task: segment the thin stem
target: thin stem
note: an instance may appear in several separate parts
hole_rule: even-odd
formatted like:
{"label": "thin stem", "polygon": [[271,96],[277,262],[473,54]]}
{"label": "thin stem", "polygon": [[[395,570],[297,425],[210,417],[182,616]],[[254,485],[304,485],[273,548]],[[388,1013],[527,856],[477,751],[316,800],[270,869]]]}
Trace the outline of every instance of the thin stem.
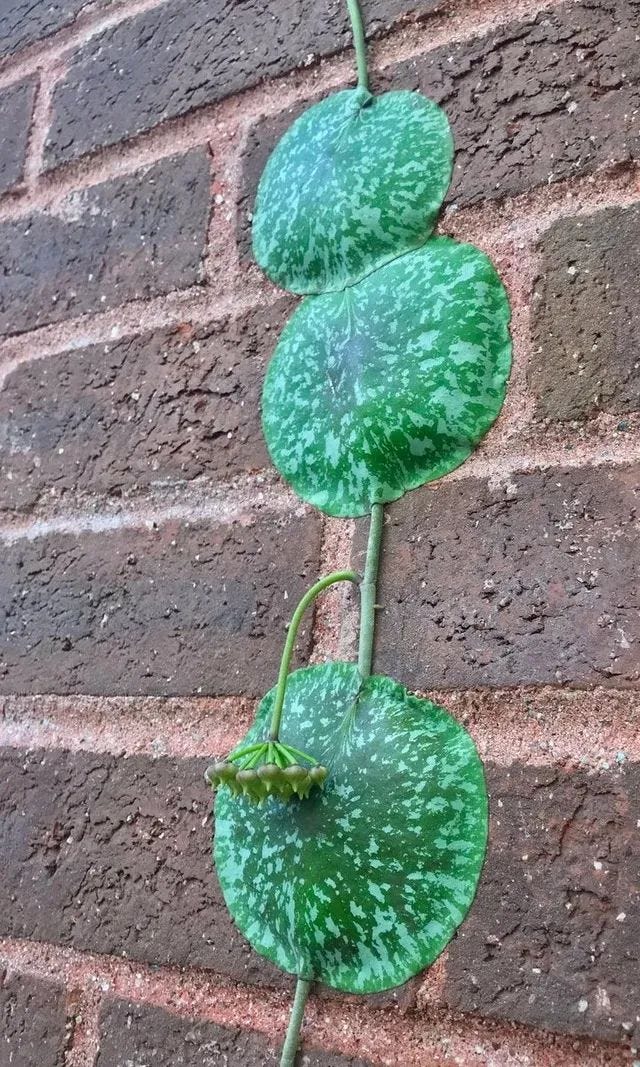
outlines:
{"label": "thin stem", "polygon": [[361,603],[358,667],[363,679],[371,674],[375,626],[376,594],[384,515],[382,504],[372,504],[364,577],[360,587]]}
{"label": "thin stem", "polygon": [[281,1056],[280,1067],[294,1067],[304,1015],[304,1011],[311,987],[311,982],[298,977],[291,1015]]}
{"label": "thin stem", "polygon": [[358,0],[347,0],[347,4],[352,27],[352,31],[356,55],[358,78],[358,86],[368,91],[369,85],[367,62],[366,42],[362,15]]}
{"label": "thin stem", "polygon": [[289,627],[281,661],[278,678],[269,736],[269,740],[274,741],[278,740],[287,681],[298,629],[303,616],[307,608],[316,597],[329,586],[341,581],[360,582],[360,576],[351,571],[339,571],[331,574],[318,581],[302,598],[294,614]]}

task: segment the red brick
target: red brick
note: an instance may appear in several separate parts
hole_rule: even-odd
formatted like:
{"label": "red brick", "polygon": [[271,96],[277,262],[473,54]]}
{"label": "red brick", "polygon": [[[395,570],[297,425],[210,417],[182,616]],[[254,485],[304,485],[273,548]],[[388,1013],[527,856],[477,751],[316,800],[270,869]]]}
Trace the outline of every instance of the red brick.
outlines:
{"label": "red brick", "polygon": [[640,766],[624,764],[617,770],[599,774],[553,767],[526,767],[515,764],[508,768],[488,765],[488,777],[492,816],[489,849],[476,901],[447,955],[444,997],[456,1009],[558,1031],[613,1040],[631,1039],[636,1045],[640,1036],[640,883],[639,878]]}
{"label": "red brick", "polygon": [[[196,1022],[176,1017],[158,1008],[141,1006],[122,1000],[107,1000],[100,1017],[100,1047],[96,1067],[130,1067],[135,1063],[152,1064],[156,1067],[239,1067],[274,1067],[278,1064],[280,1048],[275,1049],[272,1043],[262,1036],[245,1030],[224,1028],[208,1022]],[[307,1067],[368,1067],[364,1061],[308,1049],[304,1047],[299,1056],[299,1061]]]}
{"label": "red brick", "polygon": [[0,17],[0,56],[7,56],[37,42],[72,23],[87,1],[85,0],[32,0],[4,0]]}
{"label": "red brick", "polygon": [[66,1000],[63,988],[56,983],[29,975],[19,974],[8,975],[0,969],[0,1017],[2,1024],[0,1035],[0,1063],[9,1067],[62,1067],[65,1062],[65,1054],[71,1030],[71,1021],[67,1019]]}
{"label": "red brick", "polygon": [[[635,685],[640,677],[636,648],[640,638],[640,594],[637,583],[637,516],[640,470],[634,467],[557,469],[507,475],[496,484],[470,477],[412,493],[389,507],[380,584],[375,667],[415,689],[557,683]],[[360,522],[354,549],[354,566],[362,568],[367,522]]]}
{"label": "red brick", "polygon": [[531,386],[537,397],[538,416],[551,421],[585,418],[601,410],[617,413],[636,411],[640,405],[640,299],[637,282],[640,271],[640,204],[627,209],[612,208],[581,219],[569,219],[558,222],[545,233],[540,243],[541,263],[533,305],[535,350],[530,373]]}
{"label": "red brick", "polygon": [[[454,179],[447,202],[468,205],[487,199],[518,195],[541,185],[589,173],[611,163],[637,159],[640,154],[640,135],[636,119],[640,103],[640,64],[637,36],[640,31],[640,8],[636,0],[587,0],[579,4],[566,4],[531,18],[502,25],[482,36],[442,46],[389,68],[378,82],[378,89],[416,89],[442,104],[451,122],[456,148]],[[245,153],[243,185],[239,206],[238,233],[243,256],[249,254],[248,219],[261,171],[275,143],[305,105],[260,121],[250,132]]]}
{"label": "red brick", "polygon": [[201,477],[218,482],[270,466],[261,431],[259,406],[265,364],[294,301],[282,300],[275,305],[205,327],[180,326],[19,364],[6,381],[0,397],[0,439],[5,445],[0,458],[0,508],[25,509],[37,503],[54,488],[58,500],[78,491],[117,495],[142,487],[174,485]]}
{"label": "red brick", "polygon": [[3,936],[31,939],[153,963],[204,967],[241,981],[289,987],[290,980],[252,951],[234,927],[215,878],[211,855],[211,792],[202,779],[208,761],[113,757],[83,752],[0,750],[0,792],[3,814],[0,830],[0,930]]}
{"label": "red brick", "polygon": [[150,297],[189,287],[202,280],[201,261],[205,246],[210,202],[209,158],[205,150],[195,149],[185,155],[163,161],[127,177],[119,177],[91,188],[71,193],[51,212],[40,212],[0,224],[0,258],[4,268],[0,284],[0,333],[18,333],[89,312],[103,311],[132,300]]}
{"label": "red brick", "polygon": [[30,127],[37,86],[36,79],[27,79],[0,91],[0,194],[4,193],[22,181]]}
{"label": "red brick", "polygon": [[[288,514],[219,525],[164,523],[158,529],[132,528],[78,535],[55,534],[17,541],[5,547],[0,558],[0,693],[84,693],[100,695],[262,694],[275,683],[287,623],[298,599],[318,574],[322,522],[316,513],[298,517]],[[311,618],[306,618],[298,644],[303,657],[309,652]]]}
{"label": "red brick", "polygon": [[[8,749],[3,752],[0,780],[2,868],[0,872],[0,935],[35,939],[152,963],[204,967],[238,980],[290,989],[291,981],[251,952],[233,926],[220,896],[210,859],[209,793],[201,779],[206,760],[180,760]],[[442,997],[451,1008],[573,1034],[615,1040],[637,1036],[639,909],[637,821],[640,817],[640,768],[624,762],[617,770],[595,773],[572,767],[487,766],[492,816],[490,847],[476,902],[447,954]],[[103,1024],[103,1060],[117,1064],[136,1047],[151,1049],[155,1020],[133,1010],[132,1034],[125,1039],[115,1036],[126,1028]],[[228,1052],[253,1054],[238,1036],[210,1033],[210,1041],[228,1042]],[[109,1008],[106,1017],[123,1019],[130,1007]],[[156,1020],[159,1040],[166,1022]]]}
{"label": "red brick", "polygon": [[[311,0],[246,0],[241,4],[226,1],[213,6],[201,1],[177,0],[168,8],[161,6],[127,20],[97,35],[77,53],[64,80],[54,89],[53,116],[46,144],[46,163],[51,167],[75,158],[100,146],[110,145],[163,122],[219,100],[306,64],[309,58],[330,55],[350,43],[346,6],[342,0],[331,0],[320,7]],[[369,35],[377,35],[405,16],[421,16],[440,6],[441,0],[371,0],[366,7]]]}

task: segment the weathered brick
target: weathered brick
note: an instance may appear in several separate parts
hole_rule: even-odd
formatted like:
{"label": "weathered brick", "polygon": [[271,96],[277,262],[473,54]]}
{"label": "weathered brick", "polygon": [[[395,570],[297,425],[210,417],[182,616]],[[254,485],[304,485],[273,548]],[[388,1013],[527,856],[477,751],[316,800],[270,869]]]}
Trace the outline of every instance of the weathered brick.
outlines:
{"label": "weathered brick", "polygon": [[3,935],[37,940],[154,963],[207,967],[238,980],[288,986],[291,980],[254,953],[232,923],[216,879],[211,858],[210,791],[202,779],[207,761],[116,757],[82,752],[0,750],[0,793],[3,809],[0,838],[3,861],[0,873],[0,929]]}
{"label": "weathered brick", "polygon": [[16,974],[9,976],[0,969],[0,1017],[2,1024],[0,1035],[0,1063],[9,1067],[63,1067],[68,1034],[64,991],[58,984],[28,975]]}
{"label": "weathered brick", "polygon": [[[135,1063],[152,1064],[156,1067],[218,1067],[222,1064],[232,1067],[275,1067],[279,1061],[279,1051],[263,1036],[240,1029],[229,1029],[207,1022],[196,1022],[176,1017],[159,1008],[136,1005],[123,1000],[107,1000],[100,1017],[100,1049],[95,1067],[130,1067]],[[304,1067],[368,1067],[364,1061],[344,1057],[335,1053],[325,1053],[304,1048],[299,1058]]]}
{"label": "weathered brick", "polygon": [[509,768],[488,766],[492,816],[489,850],[475,904],[448,953],[444,994],[451,1007],[564,1032],[616,1040],[640,1037],[638,1006],[640,1002],[640,851],[638,828],[640,817],[640,765],[631,765],[597,775],[583,770],[513,765]]}
{"label": "weathered brick", "polygon": [[[231,920],[215,876],[211,856],[210,791],[202,779],[208,760],[131,757],[49,750],[26,751],[0,748],[0,802],[4,807],[0,829],[0,853],[7,862],[0,874],[0,935],[31,939],[158,964],[203,967],[239,981],[290,990],[293,979],[252,951]],[[410,1002],[412,983],[370,999],[379,1006]]]}
{"label": "weathered brick", "polygon": [[[4,547],[0,560],[0,693],[177,694],[263,694],[275,681],[287,622],[299,597],[317,576],[322,524],[317,514],[251,517],[246,514],[235,524],[184,524],[168,521],[156,529],[130,528],[72,536],[60,534],[19,540]],[[306,621],[299,645],[304,656],[310,648],[310,621]]]}
{"label": "weathered brick", "polygon": [[[179,0],[126,21],[96,36],[79,52],[66,77],[54,92],[52,121],[46,144],[46,163],[55,166],[104,145],[112,144],[165,121],[253,86],[266,77],[274,77],[307,63],[309,56],[327,56],[350,43],[346,5],[340,0],[332,0],[321,7],[311,0],[230,0],[213,5],[204,0]],[[370,35],[377,34],[404,16],[426,14],[440,5],[441,0],[373,0],[366,8]]]}
{"label": "weathered brick", "polygon": [[540,245],[541,265],[534,301],[534,330],[535,352],[531,365],[530,381],[537,398],[538,415],[553,421],[584,418],[602,409],[616,413],[635,411],[640,407],[640,297],[637,282],[640,271],[640,204],[627,209],[612,208],[582,219],[570,219],[557,222],[543,237]]}
{"label": "weathered brick", "polygon": [[[481,479],[464,479],[410,493],[389,508],[386,541],[378,598],[383,608],[378,614],[375,667],[415,689],[564,682],[628,685],[638,682],[640,670],[636,649],[640,638],[640,593],[637,582],[637,517],[640,471],[635,465],[627,468],[559,469],[513,474],[496,485]],[[360,523],[354,548],[354,565],[361,568],[367,523]]]}
{"label": "weathered brick", "polygon": [[71,24],[88,0],[21,0],[4,0],[0,14],[0,56],[7,56]]}
{"label": "weathered brick", "polygon": [[54,486],[58,499],[75,490],[117,494],[142,486],[186,482],[203,475],[213,480],[227,480],[238,474],[270,465],[260,426],[259,403],[265,364],[294,301],[285,299],[270,307],[260,308],[234,320],[226,320],[204,327],[182,326],[19,364],[8,378],[0,397],[0,508],[27,508]]}
{"label": "weathered brick", "polygon": [[201,261],[206,239],[210,192],[209,159],[205,150],[195,149],[183,156],[162,161],[145,170],[67,195],[55,212],[40,213],[0,224],[0,258],[4,267],[0,283],[0,332],[16,333],[91,311],[102,311],[133,299],[150,297],[195,284],[201,279]]}
{"label": "weathered brick", "polygon": [[[211,799],[200,777],[206,761],[116,757],[75,752],[3,750],[0,780],[2,868],[0,874],[0,930],[4,936],[31,938],[154,963],[201,966],[238,980],[289,988],[291,981],[252,953],[231,923],[216,883],[209,855],[210,827],[203,825]],[[566,1032],[619,1040],[637,1027],[639,911],[637,821],[640,816],[640,768],[635,764],[596,774],[574,768],[487,765],[492,811],[490,849],[476,902],[448,953],[443,997],[451,1007]],[[117,1065],[131,1047],[107,1036],[128,1029],[103,1022],[103,1060]],[[133,1011],[130,1041],[150,1051],[154,1022]],[[228,1053],[251,1055],[253,1048],[230,1034]],[[208,1030],[207,1041],[224,1043],[225,1037]],[[119,1018],[131,1010],[124,1004],[115,1010]],[[165,1025],[158,1019],[158,1041]]]}
{"label": "weathered brick", "polygon": [[0,91],[0,194],[4,193],[20,182],[23,176],[31,120],[37,85],[35,79],[28,79]]}
{"label": "weathered brick", "polygon": [[[589,0],[543,12],[532,19],[500,26],[480,38],[451,43],[389,68],[377,82],[380,89],[417,89],[444,106],[452,126],[456,148],[455,176],[447,201],[465,205],[489,198],[517,195],[540,185],[588,173],[613,161],[622,162],[640,157],[640,51],[636,45],[640,26],[639,0]],[[239,208],[239,239],[243,255],[248,253],[248,215],[253,205],[257,184],[270,151],[304,105],[261,121],[250,133],[244,159],[244,176]]]}

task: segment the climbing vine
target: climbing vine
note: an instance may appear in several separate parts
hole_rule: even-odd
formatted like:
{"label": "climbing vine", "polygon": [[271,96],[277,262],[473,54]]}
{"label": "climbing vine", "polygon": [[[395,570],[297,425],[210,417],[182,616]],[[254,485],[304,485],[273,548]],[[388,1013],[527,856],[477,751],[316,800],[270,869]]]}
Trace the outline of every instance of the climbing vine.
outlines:
{"label": "climbing vine", "polygon": [[[305,297],[282,333],[266,374],[262,402],[264,435],[275,466],[303,500],[334,516],[371,516],[364,575],[342,570],[319,580],[302,599],[289,628],[277,684],[261,701],[254,724],[238,747],[206,773],[216,794],[215,862],[224,897],[236,923],[257,951],[299,979],[281,1062],[284,1067],[294,1063],[307,995],[313,980],[353,993],[372,993],[398,985],[431,964],[447,944],[473,901],[487,845],[487,799],[482,765],[470,736],[442,707],[411,694],[393,679],[372,674],[377,579],[386,503],[453,470],[467,458],[498,415],[504,399],[511,358],[508,297],[490,260],[473,246],[432,234],[452,173],[453,143],[445,113],[433,102],[414,92],[370,93],[362,19],[357,0],[348,0],[357,58],[358,88],[333,94],[304,113],[285,134],[268,161],[257,194],[252,236],[256,260],[277,284]],[[354,582],[361,592],[358,663],[335,662],[289,672],[297,631],[305,610],[330,584]]]}

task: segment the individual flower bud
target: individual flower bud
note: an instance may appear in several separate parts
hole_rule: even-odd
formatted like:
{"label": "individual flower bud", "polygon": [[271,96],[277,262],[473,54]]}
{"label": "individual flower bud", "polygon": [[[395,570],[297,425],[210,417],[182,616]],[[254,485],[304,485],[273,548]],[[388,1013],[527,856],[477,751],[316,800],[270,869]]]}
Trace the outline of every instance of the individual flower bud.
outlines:
{"label": "individual flower bud", "polygon": [[210,786],[214,787],[221,784],[225,784],[236,776],[236,769],[232,764],[227,761],[218,761],[207,768],[205,775],[205,779]]}
{"label": "individual flower bud", "polygon": [[257,773],[262,780],[269,781],[273,781],[280,775],[280,769],[276,764],[270,763],[261,765],[257,769]]}
{"label": "individual flower bud", "polygon": [[296,763],[283,769],[282,773],[286,781],[287,781],[295,788],[298,783],[303,781],[307,776],[307,770]]}
{"label": "individual flower bud", "polygon": [[268,764],[264,764],[257,768],[257,773],[264,786],[267,795],[277,788],[277,784],[281,773],[280,768],[275,764],[272,763]]}
{"label": "individual flower bud", "polygon": [[317,765],[309,769],[309,776],[312,785],[321,785],[326,779],[328,775],[328,771],[327,768],[321,765]]}
{"label": "individual flower bud", "polygon": [[300,799],[306,799],[309,795],[313,784],[310,775],[307,773],[304,778],[299,781],[295,787],[295,790]]}

